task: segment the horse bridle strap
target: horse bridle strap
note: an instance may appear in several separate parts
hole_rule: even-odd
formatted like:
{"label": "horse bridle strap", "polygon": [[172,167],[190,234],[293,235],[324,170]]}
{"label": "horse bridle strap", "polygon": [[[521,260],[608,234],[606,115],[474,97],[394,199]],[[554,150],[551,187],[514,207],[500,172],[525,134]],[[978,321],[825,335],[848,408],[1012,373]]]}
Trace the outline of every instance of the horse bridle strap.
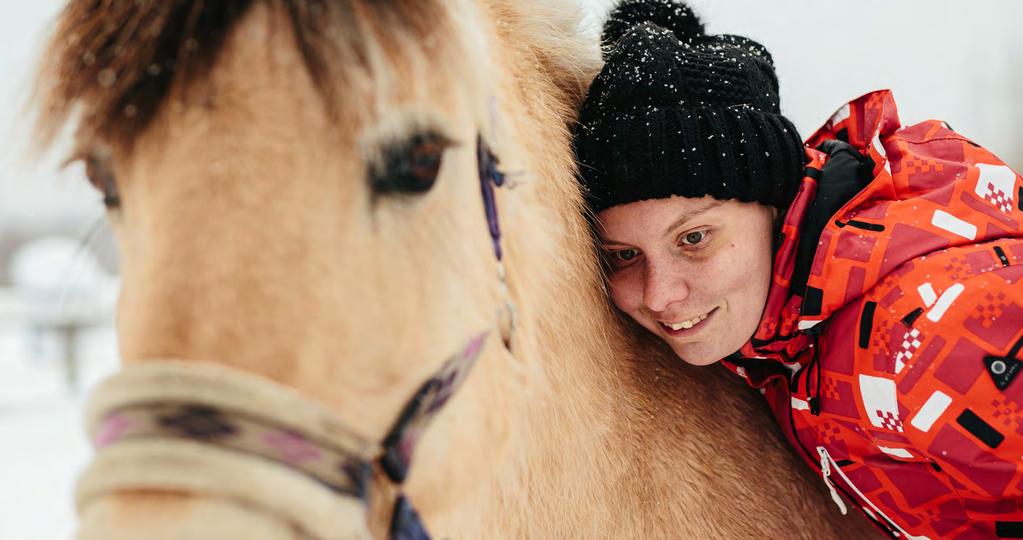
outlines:
{"label": "horse bridle strap", "polygon": [[[462,383],[478,357],[487,334],[482,332],[443,364],[415,393],[384,440],[375,444],[352,432],[333,412],[281,384],[242,371],[211,363],[163,361],[130,364],[104,382],[91,394],[86,416],[87,428],[97,450],[96,459],[80,479],[77,498],[80,509],[102,494],[125,489],[169,489],[243,500],[253,506],[266,508],[298,525],[313,517],[298,497],[280,501],[281,485],[305,493],[319,489],[320,507],[330,507],[329,500],[346,509],[356,500],[363,510],[373,483],[375,465],[398,487],[406,478],[414,449],[424,429]],[[390,536],[397,538],[426,538],[426,533],[409,501],[396,490]],[[342,525],[335,514],[330,527],[307,531],[317,538],[344,538],[363,536],[363,530],[335,536]],[[272,476],[280,485],[266,482]]]}
{"label": "horse bridle strap", "polygon": [[[88,521],[88,513],[111,495],[128,491],[152,491],[166,493],[196,494],[215,502],[226,502],[285,525],[288,529],[301,531],[301,537],[322,540],[349,540],[370,538],[364,501],[354,497],[339,495],[291,468],[259,458],[199,442],[180,439],[141,439],[114,444],[99,451],[78,479],[75,496],[77,510],[84,523]],[[237,537],[237,528],[246,524],[216,523],[220,530],[232,531],[232,537]],[[101,531],[96,538],[112,537],[114,531]],[[195,536],[209,538],[209,533]]]}

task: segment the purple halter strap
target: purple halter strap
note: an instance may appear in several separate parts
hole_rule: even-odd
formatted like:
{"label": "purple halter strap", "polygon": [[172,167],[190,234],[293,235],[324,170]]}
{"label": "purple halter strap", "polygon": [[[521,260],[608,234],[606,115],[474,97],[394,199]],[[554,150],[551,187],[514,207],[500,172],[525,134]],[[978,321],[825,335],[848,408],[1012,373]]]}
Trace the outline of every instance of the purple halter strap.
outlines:
{"label": "purple halter strap", "polygon": [[[450,361],[422,387],[400,416],[398,423],[384,442],[384,453],[380,460],[381,466],[393,483],[400,485],[405,480],[411,460],[411,454],[419,435],[429,420],[459,386],[472,364]],[[478,135],[476,153],[481,192],[488,228],[498,268],[498,275],[503,293],[508,297],[501,241],[501,233],[494,188],[505,185],[505,176],[498,168],[498,160],[484,140],[482,135]],[[395,502],[389,534],[392,540],[429,540],[430,537],[413,506],[404,496],[399,494]],[[510,346],[510,334],[514,326],[515,310],[510,300],[506,300],[507,322],[502,324],[502,337],[506,347]],[[474,340],[477,353],[485,336],[481,335]]]}
{"label": "purple halter strap", "polygon": [[501,241],[501,233],[495,197],[494,188],[507,185],[507,176],[498,169],[498,160],[486,143],[481,135],[477,137],[477,159],[482,198],[489,231],[497,264],[497,270],[501,292],[505,299],[503,310],[498,312],[498,323],[503,343],[506,349],[511,350],[511,338],[517,322],[517,311],[515,305],[511,300],[507,284]]}
{"label": "purple halter strap", "polygon": [[498,262],[503,262],[503,255],[501,245],[501,235],[495,198],[494,187],[503,187],[505,180],[505,175],[497,169],[498,161],[481,136],[477,138],[477,155],[479,176],[486,217],[495,255]]}

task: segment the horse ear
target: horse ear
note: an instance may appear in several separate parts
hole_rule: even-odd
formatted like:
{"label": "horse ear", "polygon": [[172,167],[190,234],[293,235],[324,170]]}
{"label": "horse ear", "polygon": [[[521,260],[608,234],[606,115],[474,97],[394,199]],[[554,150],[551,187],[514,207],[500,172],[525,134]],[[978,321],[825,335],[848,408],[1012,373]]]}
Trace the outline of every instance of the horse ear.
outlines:
{"label": "horse ear", "polygon": [[669,30],[682,42],[689,43],[701,40],[705,35],[704,25],[688,5],[671,0],[622,0],[610,13],[602,31],[602,43],[606,46],[614,44],[633,27],[645,23],[651,23]]}

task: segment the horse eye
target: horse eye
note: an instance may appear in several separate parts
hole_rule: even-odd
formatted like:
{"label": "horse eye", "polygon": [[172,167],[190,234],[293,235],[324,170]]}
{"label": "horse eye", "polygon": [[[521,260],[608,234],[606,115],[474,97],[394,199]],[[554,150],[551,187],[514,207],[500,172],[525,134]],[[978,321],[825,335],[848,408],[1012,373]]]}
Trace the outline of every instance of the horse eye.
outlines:
{"label": "horse eye", "polygon": [[407,140],[390,145],[384,150],[382,163],[371,170],[371,186],[374,194],[420,194],[429,191],[435,183],[441,166],[444,151],[452,143],[446,138],[436,133],[428,132],[414,135]]}
{"label": "horse eye", "polygon": [[85,173],[91,185],[103,195],[103,203],[109,209],[117,209],[120,205],[120,199],[116,179],[111,165],[108,160],[92,154],[85,159]]}

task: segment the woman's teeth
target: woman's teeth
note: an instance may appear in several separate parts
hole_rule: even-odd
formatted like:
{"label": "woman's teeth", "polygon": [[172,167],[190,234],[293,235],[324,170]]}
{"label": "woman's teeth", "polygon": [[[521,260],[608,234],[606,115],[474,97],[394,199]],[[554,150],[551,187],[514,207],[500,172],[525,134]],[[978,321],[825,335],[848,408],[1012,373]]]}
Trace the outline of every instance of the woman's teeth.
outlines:
{"label": "woman's teeth", "polygon": [[699,316],[692,319],[687,320],[676,323],[663,323],[667,326],[673,330],[687,329],[691,328],[703,320],[707,318],[708,314],[704,314]]}

